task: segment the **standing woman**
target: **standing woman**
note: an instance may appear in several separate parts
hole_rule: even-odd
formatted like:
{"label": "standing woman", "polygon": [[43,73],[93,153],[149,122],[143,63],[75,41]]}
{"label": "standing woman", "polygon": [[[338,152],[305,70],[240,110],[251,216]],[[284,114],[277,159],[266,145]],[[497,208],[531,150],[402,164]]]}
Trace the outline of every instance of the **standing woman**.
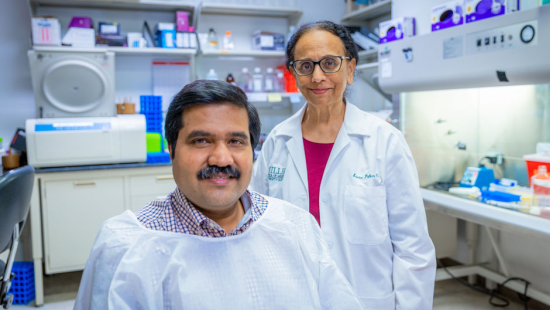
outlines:
{"label": "standing woman", "polygon": [[366,309],[387,310],[400,309],[423,310],[432,308],[436,264],[434,246],[428,234],[425,211],[420,193],[416,167],[403,135],[389,124],[359,109],[346,100],[346,87],[352,84],[358,55],[354,42],[346,28],[328,20],[303,25],[289,41],[286,51],[286,66],[295,77],[297,86],[307,102],[300,111],[274,128],[265,142],[254,169],[250,190],[285,200],[310,211],[319,222],[333,258],[357,292]]}

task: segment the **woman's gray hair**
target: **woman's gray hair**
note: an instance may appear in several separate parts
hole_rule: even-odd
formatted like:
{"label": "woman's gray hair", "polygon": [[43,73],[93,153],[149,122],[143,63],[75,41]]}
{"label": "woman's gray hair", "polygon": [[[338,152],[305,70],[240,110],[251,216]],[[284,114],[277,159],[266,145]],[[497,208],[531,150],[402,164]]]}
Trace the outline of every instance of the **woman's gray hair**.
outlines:
{"label": "woman's gray hair", "polygon": [[[290,62],[294,60],[294,52],[296,44],[303,35],[314,30],[321,30],[326,31],[338,37],[343,43],[346,55],[344,56],[350,57],[350,61],[355,58],[357,64],[359,58],[355,42],[347,28],[343,26],[327,20],[323,20],[320,21],[303,24],[290,39],[286,48],[286,67],[290,72]],[[350,89],[349,85],[347,85],[343,95],[345,99],[349,95]]]}

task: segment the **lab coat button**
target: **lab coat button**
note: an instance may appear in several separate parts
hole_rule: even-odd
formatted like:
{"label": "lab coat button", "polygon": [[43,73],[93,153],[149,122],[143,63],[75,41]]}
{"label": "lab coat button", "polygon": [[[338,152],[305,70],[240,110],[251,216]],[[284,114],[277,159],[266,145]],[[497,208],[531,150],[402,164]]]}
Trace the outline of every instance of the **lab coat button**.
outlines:
{"label": "lab coat button", "polygon": [[322,201],[325,202],[329,199],[328,198],[325,194],[325,196],[323,196]]}
{"label": "lab coat button", "polygon": [[329,249],[332,249],[333,247],[333,242],[329,241],[327,242]]}

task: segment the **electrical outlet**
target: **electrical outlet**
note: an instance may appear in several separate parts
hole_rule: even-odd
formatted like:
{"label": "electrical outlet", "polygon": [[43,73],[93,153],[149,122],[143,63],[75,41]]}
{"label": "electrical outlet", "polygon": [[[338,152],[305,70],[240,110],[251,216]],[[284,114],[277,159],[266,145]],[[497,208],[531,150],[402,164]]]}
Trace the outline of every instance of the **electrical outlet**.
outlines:
{"label": "electrical outlet", "polygon": [[485,153],[484,156],[485,157],[490,159],[491,163],[495,164],[502,165],[504,158],[504,156],[502,152],[494,151],[489,151]]}

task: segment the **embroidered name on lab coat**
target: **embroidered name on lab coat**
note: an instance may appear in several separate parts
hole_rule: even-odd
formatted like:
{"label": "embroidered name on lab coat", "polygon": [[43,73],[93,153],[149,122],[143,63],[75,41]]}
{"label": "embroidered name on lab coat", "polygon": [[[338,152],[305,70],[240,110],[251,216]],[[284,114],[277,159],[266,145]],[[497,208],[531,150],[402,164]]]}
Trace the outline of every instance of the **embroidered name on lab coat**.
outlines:
{"label": "embroidered name on lab coat", "polygon": [[354,173],[353,176],[354,178],[361,179],[380,178],[378,174],[368,174],[368,173],[363,175],[357,174]]}
{"label": "embroidered name on lab coat", "polygon": [[271,181],[282,181],[284,177],[286,168],[283,168],[270,166],[269,169],[268,176],[268,180]]}

